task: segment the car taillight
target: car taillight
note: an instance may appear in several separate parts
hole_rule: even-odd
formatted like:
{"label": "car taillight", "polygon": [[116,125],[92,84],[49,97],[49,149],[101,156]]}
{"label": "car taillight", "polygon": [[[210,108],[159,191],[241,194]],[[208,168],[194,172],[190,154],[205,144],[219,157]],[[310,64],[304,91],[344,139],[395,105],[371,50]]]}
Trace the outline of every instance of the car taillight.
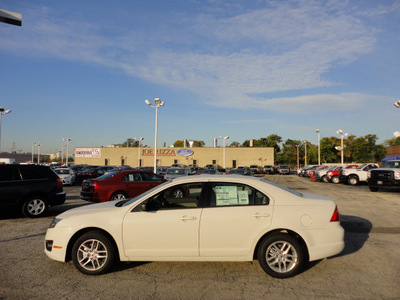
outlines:
{"label": "car taillight", "polygon": [[59,178],[55,179],[57,180],[57,189],[61,191],[63,190],[63,184],[61,179]]}
{"label": "car taillight", "polygon": [[338,208],[336,204],[334,212],[330,220],[330,222],[339,222],[340,220],[340,218]]}

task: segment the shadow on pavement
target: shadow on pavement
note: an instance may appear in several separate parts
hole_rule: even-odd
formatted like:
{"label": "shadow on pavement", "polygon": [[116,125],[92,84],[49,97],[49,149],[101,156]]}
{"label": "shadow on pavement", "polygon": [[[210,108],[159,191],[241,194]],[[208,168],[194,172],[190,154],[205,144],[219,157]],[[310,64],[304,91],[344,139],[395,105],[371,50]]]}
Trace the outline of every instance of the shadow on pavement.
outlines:
{"label": "shadow on pavement", "polygon": [[372,223],[368,220],[357,216],[341,215],[341,225],[345,231],[344,241],[345,239],[345,247],[342,252],[332,258],[339,257],[351,254],[356,252],[360,250],[364,246],[365,242],[369,239],[369,235],[373,227]]}

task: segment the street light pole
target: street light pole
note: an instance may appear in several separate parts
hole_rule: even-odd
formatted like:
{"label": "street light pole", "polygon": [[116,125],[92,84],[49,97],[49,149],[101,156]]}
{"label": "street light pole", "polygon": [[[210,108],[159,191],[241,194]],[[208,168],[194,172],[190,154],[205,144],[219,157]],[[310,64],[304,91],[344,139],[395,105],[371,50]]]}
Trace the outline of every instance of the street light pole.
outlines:
{"label": "street light pole", "polygon": [[297,149],[296,153],[297,151],[297,170],[299,170],[299,147],[301,144],[297,145],[295,145]]}
{"label": "street light pole", "polygon": [[67,140],[63,138],[62,141],[62,146],[61,161],[61,166],[63,164],[64,154],[64,141]]}
{"label": "street light pole", "polygon": [[11,110],[6,110],[2,107],[0,107],[0,154],[1,152],[1,116],[6,114],[11,113]]}
{"label": "street light pole", "polygon": [[145,138],[141,137],[138,142],[139,142],[138,147],[138,168],[142,167],[141,166],[140,161],[140,147],[141,141]]}
{"label": "street light pole", "polygon": [[318,135],[318,165],[321,165],[320,156],[320,131],[318,128],[316,131]]}
{"label": "street light pole", "polygon": [[341,135],[341,163],[343,167],[344,164],[344,149],[343,140],[344,136],[347,136],[347,133],[343,133],[345,132],[341,129],[337,131],[338,132],[336,133]]}
{"label": "street light pole", "polygon": [[38,162],[36,163],[40,164],[40,148],[42,145],[41,144],[37,144],[38,148]]}
{"label": "street light pole", "polygon": [[158,108],[164,106],[165,104],[164,102],[159,99],[161,98],[155,98],[154,101],[156,105],[155,106],[150,103],[150,101],[146,99],[145,102],[147,105],[156,109],[155,128],[155,144],[154,149],[155,147],[154,160],[154,173],[157,173],[157,138],[158,120]]}
{"label": "street light pole", "polygon": [[37,144],[36,142],[32,142],[32,160],[31,162],[33,165],[34,161],[34,146],[38,145]]}
{"label": "street light pole", "polygon": [[304,141],[305,153],[305,162],[304,164],[306,167],[307,163],[307,143],[304,139],[303,143]]}
{"label": "street light pole", "polygon": [[219,139],[223,139],[223,167],[225,170],[226,166],[225,160],[226,154],[225,156],[226,152],[225,154],[226,148],[226,140],[229,139],[229,136],[224,137],[220,136],[219,135]]}
{"label": "street light pole", "polygon": [[68,138],[66,140],[66,165],[68,168],[68,144],[71,140],[72,139]]}

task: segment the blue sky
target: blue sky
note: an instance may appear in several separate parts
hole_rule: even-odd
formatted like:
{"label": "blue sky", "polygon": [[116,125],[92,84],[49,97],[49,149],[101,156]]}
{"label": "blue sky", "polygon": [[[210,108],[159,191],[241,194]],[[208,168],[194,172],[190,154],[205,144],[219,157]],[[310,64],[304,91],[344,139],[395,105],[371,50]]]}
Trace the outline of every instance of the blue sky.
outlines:
{"label": "blue sky", "polygon": [[185,139],[204,140],[207,146],[212,146],[213,137],[230,135],[228,143],[277,134],[286,139],[306,140],[317,144],[316,128],[321,130],[321,137],[337,136],[338,128],[357,136],[377,134],[379,144],[393,137],[393,132],[400,130],[400,110],[392,106],[400,97],[400,0],[268,1],[177,0],[87,1],[0,1],[0,9],[22,14],[22,27],[0,23],[0,106],[13,112],[2,117],[1,150],[31,152],[32,142],[42,143],[41,152],[52,153],[61,150],[62,138],[71,138],[70,147],[102,146],[124,142],[127,138],[144,137],[144,145],[154,146],[154,130],[155,110],[145,104],[145,99],[161,98],[166,104],[159,111],[158,146]]}

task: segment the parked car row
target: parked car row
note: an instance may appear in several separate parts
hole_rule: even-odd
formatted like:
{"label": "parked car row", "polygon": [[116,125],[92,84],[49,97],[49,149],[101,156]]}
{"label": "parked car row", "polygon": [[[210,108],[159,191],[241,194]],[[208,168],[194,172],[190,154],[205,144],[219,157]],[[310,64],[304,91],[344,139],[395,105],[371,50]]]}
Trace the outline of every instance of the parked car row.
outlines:
{"label": "parked car row", "polygon": [[351,185],[356,185],[360,183],[364,183],[368,184],[370,191],[375,192],[382,188],[387,188],[400,189],[400,160],[390,160],[392,161],[387,161],[380,167],[375,163],[366,163],[359,165],[336,166],[318,165],[310,165],[298,170],[298,176],[309,177],[312,181],[331,182],[335,184],[344,183]]}

